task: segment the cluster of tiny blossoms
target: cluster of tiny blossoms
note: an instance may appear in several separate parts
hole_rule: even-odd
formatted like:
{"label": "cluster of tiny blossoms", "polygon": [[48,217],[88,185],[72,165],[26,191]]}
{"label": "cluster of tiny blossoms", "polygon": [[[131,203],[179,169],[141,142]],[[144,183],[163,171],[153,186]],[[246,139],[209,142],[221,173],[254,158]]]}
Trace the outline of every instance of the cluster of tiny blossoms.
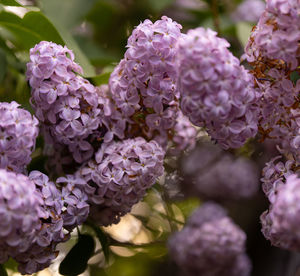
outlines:
{"label": "cluster of tiny blossoms", "polygon": [[274,158],[266,164],[266,166],[263,170],[263,176],[262,180],[263,184],[263,189],[271,204],[268,210],[261,215],[262,231],[266,238],[274,245],[284,249],[295,250],[300,250],[300,238],[298,228],[300,220],[300,211],[298,202],[300,197],[300,184],[299,169],[294,161],[290,160],[284,163],[278,160],[280,156]]}
{"label": "cluster of tiny blossoms", "polygon": [[[176,78],[175,58],[177,52],[175,47],[178,39],[181,37],[181,26],[164,15],[161,19],[153,23],[148,19],[135,28],[128,40],[127,50],[124,57],[111,75],[109,83],[111,92],[112,99],[117,109],[111,116],[124,121],[122,132],[128,138],[139,136],[145,137],[147,140],[155,138],[155,136],[160,135],[167,137],[166,133],[175,125],[178,109],[178,104],[179,94],[175,86]],[[167,141],[163,141],[165,145]]]}
{"label": "cluster of tiny blossoms", "polygon": [[233,14],[231,16],[234,21],[238,22],[242,21],[251,22],[255,22],[255,23],[259,20],[260,16],[264,11],[265,7],[265,4],[263,0],[244,0],[237,8]]}
{"label": "cluster of tiny blossoms", "polygon": [[10,257],[16,258],[20,254],[27,252],[33,242],[35,241],[37,232],[40,228],[40,219],[43,215],[43,211],[42,206],[43,202],[42,198],[36,190],[35,185],[28,177],[22,174],[11,172],[1,169],[0,172],[0,246],[1,250],[0,255],[0,263],[4,263]]}
{"label": "cluster of tiny blossoms", "polygon": [[244,232],[226,215],[226,211],[220,206],[214,203],[209,202],[196,209],[188,220],[186,225],[181,231],[174,234],[169,240],[168,245],[171,257],[182,271],[188,276],[198,275],[209,276],[227,275],[236,276],[246,276],[250,275],[251,269],[251,264],[249,259],[245,253],[245,246],[246,236]]}
{"label": "cluster of tiny blossoms", "polygon": [[266,8],[252,34],[245,49],[245,54],[244,56],[253,68],[252,72],[256,79],[256,84],[261,89],[260,102],[259,131],[263,139],[267,138],[275,140],[280,147],[282,153],[291,153],[299,162],[300,138],[299,105],[300,81],[292,77],[299,76],[299,69],[300,49],[299,45],[300,35],[299,24],[300,26],[300,6],[298,0],[269,0],[266,4]]}
{"label": "cluster of tiny blossoms", "polygon": [[156,141],[146,142],[142,137],[126,140],[119,142],[113,142],[109,144],[103,144],[95,156],[95,160],[90,161],[80,169],[78,173],[85,179],[88,184],[84,186],[91,205],[91,216],[99,225],[107,225],[118,222],[121,216],[129,212],[134,204],[135,204],[143,198],[146,192],[155,182],[157,178],[163,174],[163,161],[165,153]]}
{"label": "cluster of tiny blossoms", "polygon": [[240,65],[239,60],[228,50],[229,44],[226,40],[216,36],[216,32],[208,29],[200,28],[188,31],[179,41],[177,47],[177,87],[181,94],[181,107],[183,114],[187,116],[193,124],[200,126],[204,126],[211,137],[219,143],[224,149],[241,147],[247,139],[256,135],[257,129],[257,109],[254,105],[257,99],[255,90],[252,85],[253,81],[252,77],[244,67]]}
{"label": "cluster of tiny blossoms", "polygon": [[56,258],[57,254],[56,247],[58,243],[67,241],[69,238],[69,233],[77,226],[83,223],[87,218],[89,211],[89,206],[87,203],[87,196],[83,191],[82,187],[86,182],[82,179],[69,175],[57,179],[57,185],[53,182],[44,174],[38,171],[32,171],[29,175],[30,182],[35,184],[35,192],[40,200],[40,217],[35,216],[39,219],[39,228],[34,230],[34,239],[25,241],[28,245],[26,251],[19,251],[17,255],[13,256],[19,263],[19,271],[25,274],[34,273],[49,266],[52,260]]}
{"label": "cluster of tiny blossoms", "polygon": [[92,155],[94,151],[90,135],[98,130],[98,138],[103,138],[105,134],[106,129],[101,118],[103,114],[103,104],[94,86],[77,74],[82,72],[81,67],[74,62],[74,55],[68,48],[51,42],[42,41],[30,50],[30,61],[27,65],[27,77],[32,88],[32,93],[31,102],[35,110],[35,114],[42,124],[44,134],[46,141],[56,147],[60,144],[66,146],[76,162],[81,163],[88,160]]}
{"label": "cluster of tiny blossoms", "polygon": [[232,154],[222,151],[217,145],[213,145],[210,143],[199,143],[197,147],[188,155],[182,158],[181,164],[183,180],[181,184],[183,190],[189,195],[195,195],[204,198],[219,200],[234,200],[252,197],[258,190],[259,186],[259,176],[257,167],[253,161],[243,157],[235,158]]}
{"label": "cluster of tiny blossoms", "polygon": [[30,156],[35,147],[35,143],[38,132],[38,120],[26,110],[19,108],[19,104],[15,102],[7,103],[2,101],[0,104],[0,167],[17,172],[23,172],[26,166],[31,160]]}

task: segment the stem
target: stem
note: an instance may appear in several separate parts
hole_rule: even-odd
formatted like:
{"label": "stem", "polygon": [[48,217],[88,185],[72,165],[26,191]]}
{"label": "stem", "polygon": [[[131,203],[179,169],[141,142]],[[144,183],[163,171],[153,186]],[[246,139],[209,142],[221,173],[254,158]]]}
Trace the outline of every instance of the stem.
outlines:
{"label": "stem", "polygon": [[218,0],[212,0],[211,6],[211,10],[212,10],[214,26],[218,34],[220,35],[221,31],[220,30],[220,24],[219,15]]}

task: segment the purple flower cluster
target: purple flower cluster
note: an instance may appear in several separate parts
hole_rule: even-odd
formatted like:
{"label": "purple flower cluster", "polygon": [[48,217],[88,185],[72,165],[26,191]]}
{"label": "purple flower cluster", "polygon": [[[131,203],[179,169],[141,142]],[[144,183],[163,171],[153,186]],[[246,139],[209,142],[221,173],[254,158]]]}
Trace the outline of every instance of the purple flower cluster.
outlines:
{"label": "purple flower cluster", "polygon": [[263,176],[261,180],[262,182],[262,188],[264,192],[268,198],[271,203],[273,203],[275,199],[278,192],[278,188],[283,185],[286,181],[287,177],[293,174],[296,167],[296,163],[292,160],[288,160],[288,161],[284,163],[278,159],[281,159],[281,156],[276,156],[269,162],[265,164],[267,165],[263,168],[262,175]]}
{"label": "purple flower cluster", "polygon": [[216,199],[221,200],[234,200],[248,198],[254,195],[258,191],[259,185],[259,176],[258,169],[254,162],[243,157],[235,158],[232,154],[221,151],[219,147],[208,143],[198,144],[195,150],[181,160],[182,175],[184,180],[181,184],[182,187],[185,192],[190,195],[196,195],[202,198]]}
{"label": "purple flower cluster", "polygon": [[232,15],[233,20],[237,22],[243,21],[250,22],[254,22],[256,23],[259,19],[261,15],[264,11],[266,6],[263,0],[245,0],[240,4]]}
{"label": "purple flower cluster", "polygon": [[260,103],[260,132],[264,138],[273,139],[279,146],[281,153],[292,153],[295,160],[299,160],[300,146],[300,123],[299,118],[300,112],[297,106],[297,98],[300,92],[300,80],[295,84],[290,80],[289,73],[283,70],[278,70],[273,68],[268,71],[267,80],[258,82],[262,92]]}
{"label": "purple flower cluster", "polygon": [[35,231],[34,239],[27,250],[18,254],[15,258],[20,264],[18,269],[22,273],[34,273],[49,266],[52,260],[56,258],[57,254],[56,247],[58,243],[67,241],[69,238],[69,233],[77,226],[83,223],[87,218],[89,211],[89,206],[87,203],[87,196],[83,191],[83,185],[87,183],[83,179],[70,175],[56,179],[57,185],[53,182],[44,174],[38,171],[32,171],[28,177],[35,185],[37,193],[42,200],[42,214],[40,222],[40,228]]}
{"label": "purple flower cluster", "polygon": [[278,59],[286,62],[291,69],[295,69],[298,65],[298,60],[300,56],[299,48],[300,32],[299,28],[300,22],[299,12],[300,12],[299,0],[267,0],[265,12],[261,16],[257,25],[250,38],[245,50],[247,59],[250,62],[271,60]]}
{"label": "purple flower cluster", "polygon": [[[197,135],[197,130],[195,126],[191,123],[187,117],[183,115],[181,111],[179,111],[177,115],[176,121],[174,126],[172,130],[171,128],[169,135],[169,138],[162,138],[166,141],[170,140],[169,141],[168,154],[171,155],[177,155],[184,151],[185,150],[189,151],[193,149],[194,149],[196,143]],[[160,138],[159,136],[155,139],[157,140]],[[162,142],[159,144],[163,144]]]}
{"label": "purple flower cluster", "polygon": [[82,73],[81,67],[74,62],[74,55],[67,47],[63,47],[54,43],[43,41],[30,50],[30,61],[27,65],[27,77],[32,88],[32,93],[31,102],[35,110],[36,115],[42,125],[46,141],[54,146],[58,144],[66,145],[76,162],[81,163],[89,159],[92,155],[94,150],[89,137],[94,132],[98,132],[99,138],[103,138],[106,130],[100,117],[104,113],[102,104],[95,87],[76,73]]}
{"label": "purple flower cluster", "polygon": [[0,104],[0,168],[4,168],[18,172],[23,172],[26,166],[30,163],[31,159],[30,155],[34,151],[36,138],[38,134],[38,120],[27,111],[19,107],[19,103],[13,102],[10,103],[2,102]]}
{"label": "purple flower cluster", "polygon": [[226,215],[226,211],[220,206],[214,203],[205,203],[192,214],[183,230],[174,234],[169,240],[168,245],[170,254],[172,258],[178,266],[187,276],[192,275],[214,276],[223,275],[234,275],[245,276],[250,275],[251,267],[250,261],[245,253],[245,246],[246,236],[244,232]]}
{"label": "purple flower cluster", "polygon": [[292,154],[299,163],[300,143],[299,99],[300,87],[300,79],[296,82],[291,78],[294,73],[299,74],[296,69],[299,65],[300,51],[299,43],[300,37],[300,31],[298,26],[300,25],[300,6],[298,0],[268,0],[265,11],[261,16],[257,26],[252,33],[245,50],[244,56],[253,68],[253,73],[256,78],[256,82],[261,91],[260,102],[259,129],[263,139],[267,138],[275,140],[283,154]]}
{"label": "purple flower cluster", "polygon": [[253,86],[253,77],[240,64],[239,60],[228,50],[229,44],[225,39],[219,38],[215,32],[209,29],[198,28],[193,30],[189,30],[187,34],[180,39],[177,46],[177,66],[178,72],[177,87],[181,94],[181,108],[184,115],[188,116],[192,123],[198,126],[205,127],[213,140],[216,140],[224,149],[241,147],[245,143],[247,139],[256,135],[257,129],[257,109],[255,105],[257,100],[256,91]]}
{"label": "purple flower cluster", "polygon": [[153,23],[148,19],[135,28],[128,40],[127,50],[124,57],[111,75],[109,83],[110,84],[111,96],[116,107],[116,111],[112,113],[112,117],[124,122],[122,126],[124,134],[118,137],[120,138],[124,137],[129,138],[142,136],[149,140],[160,134],[166,137],[165,133],[175,125],[176,118],[178,110],[178,104],[179,94],[176,88],[176,70],[175,66],[176,46],[177,41],[181,36],[181,26],[164,15],[161,19]]}
{"label": "purple flower cluster", "polygon": [[299,203],[300,197],[300,180],[299,175],[293,174],[286,177],[284,185],[277,186],[277,192],[272,199],[272,203],[268,211],[265,211],[261,216],[262,227],[262,231],[265,237],[270,240],[273,245],[280,247],[284,249],[293,250],[300,250],[300,237],[299,233],[300,213]]}
{"label": "purple flower cluster", "polygon": [[157,178],[163,174],[163,164],[164,152],[158,144],[154,141],[147,142],[142,138],[138,138],[125,140],[120,142],[113,142],[109,144],[103,144],[95,156],[95,160],[90,161],[80,169],[78,173],[85,179],[88,184],[84,186],[91,205],[91,215],[98,224],[103,225],[107,225],[118,222],[120,217],[130,211],[133,205],[143,198],[147,189],[151,187],[155,182]]}
{"label": "purple flower cluster", "polygon": [[36,233],[40,228],[40,219],[43,215],[42,203],[43,203],[41,196],[36,191],[34,183],[25,175],[7,171],[3,169],[0,169],[0,246],[1,250],[0,257],[0,263],[4,263],[10,257],[16,258],[20,254],[27,252],[29,247],[34,242]]}

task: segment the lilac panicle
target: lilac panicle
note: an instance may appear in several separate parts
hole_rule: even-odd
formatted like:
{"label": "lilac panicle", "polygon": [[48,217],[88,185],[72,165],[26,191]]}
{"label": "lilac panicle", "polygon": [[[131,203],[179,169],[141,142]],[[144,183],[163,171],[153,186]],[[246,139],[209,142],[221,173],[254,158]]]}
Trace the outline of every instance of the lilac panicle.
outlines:
{"label": "lilac panicle", "polygon": [[42,41],[30,50],[30,61],[27,65],[27,78],[32,89],[31,96],[31,102],[37,117],[42,124],[43,132],[47,143],[54,145],[66,145],[73,158],[77,163],[81,163],[89,159],[92,155],[94,151],[90,137],[93,133],[97,132],[98,138],[103,140],[106,132],[106,128],[103,123],[102,118],[104,111],[103,102],[95,87],[87,80],[77,74],[83,73],[81,67],[74,62],[74,56],[71,50],[51,42]]}
{"label": "lilac panicle", "polygon": [[237,200],[252,197],[258,191],[259,185],[259,172],[255,163],[251,160],[244,157],[235,157],[231,154],[223,151],[216,145],[212,145],[211,143],[201,143],[192,152],[181,159],[182,176],[183,174],[182,189],[189,195],[198,196],[201,198],[220,200]]}
{"label": "lilac panicle", "polygon": [[83,190],[83,185],[87,183],[82,179],[72,175],[68,175],[57,179],[56,184],[49,180],[48,176],[38,171],[33,171],[29,174],[29,178],[35,185],[37,194],[43,199],[42,210],[43,217],[40,221],[41,226],[35,233],[35,239],[27,250],[16,255],[15,258],[19,263],[19,271],[24,274],[31,274],[39,271],[49,266],[53,260],[57,257],[58,253],[56,249],[57,244],[68,240],[70,236],[70,232],[77,226],[83,223],[87,218],[89,211],[89,206],[87,203],[87,196]]}
{"label": "lilac panicle", "polygon": [[227,275],[228,271],[235,273],[239,272],[243,276],[250,275],[251,265],[248,258],[245,255],[245,246],[246,236],[244,232],[226,215],[226,211],[219,205],[212,203],[205,203],[191,215],[186,225],[181,231],[174,234],[168,241],[169,252],[171,257],[182,271],[188,275],[203,275],[208,276]]}
{"label": "lilac panicle", "polygon": [[210,136],[220,144],[224,149],[241,147],[245,143],[247,139],[255,136],[257,132],[257,108],[255,105],[257,100],[256,91],[253,86],[253,79],[251,75],[240,63],[238,59],[232,55],[228,49],[229,43],[224,39],[217,37],[217,33],[209,29],[198,28],[193,30],[189,30],[187,34],[180,39],[177,45],[177,88],[181,94],[181,110],[190,120],[195,126],[205,127]]}
{"label": "lilac panicle", "polygon": [[36,139],[38,135],[38,120],[27,111],[19,107],[20,105],[14,101],[10,103],[2,102],[0,104],[0,167],[17,172],[24,172],[26,166],[30,163],[31,159],[30,155],[34,151]]}
{"label": "lilac panicle", "polygon": [[111,93],[111,97],[116,107],[117,111],[112,116],[118,116],[124,123],[124,131],[120,138],[124,137],[129,138],[138,136],[142,136],[149,140],[153,139],[157,135],[168,136],[164,135],[174,126],[178,110],[178,104],[179,94],[176,88],[176,70],[174,65],[176,53],[175,45],[181,35],[180,31],[182,27],[176,22],[165,16],[164,15],[161,19],[153,23],[147,19],[135,28],[128,40],[127,49],[124,57],[111,75],[109,82]]}
{"label": "lilac panicle", "polygon": [[90,161],[77,172],[89,184],[84,186],[91,206],[91,215],[98,224],[103,225],[107,225],[118,222],[120,217],[130,211],[133,205],[143,198],[147,189],[151,187],[155,182],[157,178],[163,174],[163,164],[164,152],[156,141],[146,142],[143,138],[139,137],[138,138],[125,140],[120,142],[112,142],[109,144],[103,144],[95,156],[95,159]]}
{"label": "lilac panicle", "polygon": [[265,237],[274,245],[284,249],[291,250],[299,251],[300,247],[300,237],[299,233],[300,213],[299,203],[300,195],[300,180],[299,176],[295,174],[291,174],[286,178],[286,182],[284,184],[277,187],[277,193],[268,211],[265,211],[261,216],[262,227],[262,231]]}
{"label": "lilac panicle", "polygon": [[252,72],[255,77],[255,81],[261,92],[259,102],[260,109],[259,120],[259,131],[263,139],[271,139],[276,142],[279,147],[282,154],[292,154],[294,159],[299,162],[300,150],[300,135],[299,106],[300,80],[296,81],[292,79],[293,74],[299,74],[300,47],[299,48],[300,32],[299,26],[300,24],[300,6],[298,0],[267,0],[264,13],[261,16],[257,25],[253,30],[246,46],[244,57],[253,68]]}
{"label": "lilac panicle", "polygon": [[4,263],[10,257],[15,258],[20,254],[27,251],[36,238],[36,233],[40,228],[40,218],[43,217],[42,202],[42,198],[36,190],[34,183],[25,175],[7,171],[3,169],[0,169],[0,246],[1,250],[0,259],[0,263]]}

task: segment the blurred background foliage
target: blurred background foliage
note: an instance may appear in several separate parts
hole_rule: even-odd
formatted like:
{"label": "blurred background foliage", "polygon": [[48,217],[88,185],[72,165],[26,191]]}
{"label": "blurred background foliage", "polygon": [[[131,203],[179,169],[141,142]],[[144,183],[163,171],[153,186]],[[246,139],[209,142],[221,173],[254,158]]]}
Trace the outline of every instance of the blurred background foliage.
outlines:
{"label": "blurred background foliage", "polygon": [[[191,28],[202,26],[216,30],[220,36],[224,37],[231,43],[231,50],[238,58],[242,55],[243,49],[255,22],[234,21],[232,14],[242,0],[73,0],[0,0],[0,101],[17,101],[24,107],[31,111],[29,100],[30,90],[26,80],[26,64],[29,59],[29,49],[43,39],[68,46],[75,53],[76,61],[83,67],[84,76],[96,85],[107,83],[111,71],[123,56],[128,38],[135,26],[145,19],[157,20],[163,15],[167,15],[181,24],[184,32]],[[120,224],[97,231],[88,225],[81,229],[82,233],[91,233],[99,238],[96,242],[96,254],[89,260],[89,268],[84,275],[101,276],[131,276],[172,275],[176,268],[168,262],[165,241],[171,232],[181,229],[187,216],[201,203],[198,199],[182,198],[175,201],[162,196],[158,190],[162,187],[158,185],[149,192],[145,200],[137,205],[131,213],[123,218]],[[286,253],[276,249],[271,249],[260,233],[259,215],[266,207],[266,202],[261,194],[255,198],[238,204],[234,203],[227,206],[232,216],[248,232],[248,248],[254,264],[254,275],[273,275],[264,264],[269,260],[274,260],[274,256],[284,257]],[[75,233],[73,239],[61,248],[62,253],[51,269],[37,275],[60,275],[56,272],[58,264],[75,243],[77,238]],[[38,154],[41,150],[39,143],[32,161],[35,165],[41,161]],[[10,261],[5,266],[11,275],[16,270],[15,263]],[[253,151],[248,144],[239,154],[249,155]],[[104,256],[109,250],[109,258],[105,260]],[[253,154],[261,155],[259,150]]]}

